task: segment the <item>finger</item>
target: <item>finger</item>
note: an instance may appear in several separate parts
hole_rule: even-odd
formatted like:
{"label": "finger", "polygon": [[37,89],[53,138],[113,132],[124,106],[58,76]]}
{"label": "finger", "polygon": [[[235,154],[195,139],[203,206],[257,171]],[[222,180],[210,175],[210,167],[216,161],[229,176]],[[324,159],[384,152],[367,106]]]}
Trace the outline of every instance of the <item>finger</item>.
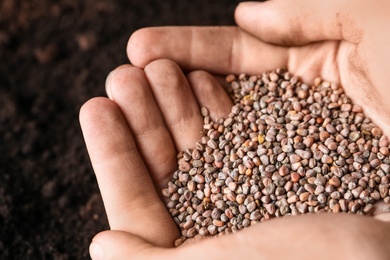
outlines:
{"label": "finger", "polygon": [[80,113],[80,120],[86,144],[102,195],[111,229],[127,231],[134,233],[157,245],[170,246],[178,235],[178,231],[164,206],[156,193],[141,156],[138,151],[131,133],[120,111],[113,101],[105,98],[94,98],[82,106]]}
{"label": "finger", "polygon": [[130,38],[127,48],[128,57],[133,65],[140,67],[144,67],[151,62],[158,59],[170,59],[176,62],[186,70],[205,70],[217,74],[241,73],[256,74],[273,69],[287,66],[287,61],[288,49],[259,41],[259,40],[247,33],[235,27],[157,27],[153,28],[147,28],[136,31]]}
{"label": "finger", "polygon": [[255,2],[245,2],[238,5],[235,12],[235,18],[238,25],[244,30],[267,42],[286,46],[307,44],[307,43],[326,40],[346,40],[355,43],[359,42],[362,34],[357,28],[355,23],[350,16],[345,14],[345,10],[351,11],[350,8],[345,9],[348,1],[315,1],[307,0],[285,1],[275,0],[277,1]]}
{"label": "finger", "polygon": [[200,106],[205,107],[209,110],[210,117],[214,120],[227,117],[233,105],[233,102],[216,78],[207,72],[203,71],[195,71],[190,73],[187,77],[197,99]]}
{"label": "finger", "polygon": [[108,95],[110,99],[114,100],[121,110],[129,127],[134,135],[137,145],[157,189],[160,190],[165,187],[176,167],[176,151],[170,134],[164,122],[160,111],[155,100],[151,89],[144,73],[141,69],[129,65],[125,65],[118,68],[112,72],[107,80],[106,86]]}
{"label": "finger", "polygon": [[163,116],[166,124],[173,138],[175,145],[179,151],[185,150],[194,146],[201,136],[200,131],[203,125],[203,120],[200,113],[200,109],[186,78],[178,66],[174,62],[167,60],[158,60],[146,66],[145,71],[146,75]]}

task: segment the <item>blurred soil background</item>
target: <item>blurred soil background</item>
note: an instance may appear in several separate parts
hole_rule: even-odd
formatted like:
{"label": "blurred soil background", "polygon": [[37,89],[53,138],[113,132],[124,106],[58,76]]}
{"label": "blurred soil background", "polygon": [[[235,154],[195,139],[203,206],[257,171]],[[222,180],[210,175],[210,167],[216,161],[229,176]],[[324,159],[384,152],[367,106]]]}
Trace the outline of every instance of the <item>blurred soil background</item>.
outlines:
{"label": "blurred soil background", "polygon": [[106,75],[117,66],[128,62],[125,51],[127,41],[132,32],[143,27],[169,25],[232,25],[234,8],[239,1],[226,0],[214,1],[195,1],[175,0],[169,1],[145,0],[0,0],[0,259],[89,259],[88,248],[91,239],[98,232],[109,228],[95,178],[86,150],[78,120],[78,113],[82,104],[92,97],[105,95],[104,86]]}

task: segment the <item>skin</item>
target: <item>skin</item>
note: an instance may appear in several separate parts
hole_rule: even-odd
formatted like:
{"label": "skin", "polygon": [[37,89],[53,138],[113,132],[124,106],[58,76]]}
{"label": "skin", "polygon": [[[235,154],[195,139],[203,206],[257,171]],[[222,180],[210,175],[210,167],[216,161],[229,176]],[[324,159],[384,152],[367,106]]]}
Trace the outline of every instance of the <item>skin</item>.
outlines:
{"label": "skin", "polygon": [[[376,218],[342,214],[323,214],[288,217],[268,221],[232,235],[192,242],[177,248],[172,248],[173,242],[180,234],[164,206],[159,194],[176,168],[176,152],[193,147],[200,137],[202,122],[199,106],[208,106],[213,118],[226,116],[232,103],[217,80],[210,74],[201,70],[206,70],[215,74],[242,73],[254,74],[284,66],[310,84],[316,76],[341,84],[349,96],[388,134],[390,124],[388,116],[390,95],[387,85],[390,75],[383,71],[390,56],[388,34],[378,32],[381,27],[384,32],[388,26],[390,9],[387,1],[363,1],[358,4],[348,0],[338,2],[301,0],[291,1],[276,0],[265,3],[240,4],[236,11],[236,20],[239,27],[176,27],[142,29],[131,36],[128,46],[128,55],[133,65],[123,65],[112,72],[107,79],[106,88],[109,99],[100,97],[88,101],[80,110],[80,121],[87,146],[103,198],[111,229],[96,235],[89,250],[93,259],[180,259],[257,257],[255,259],[285,259],[287,254],[291,259],[333,259],[390,259],[390,231],[388,207],[383,205],[377,206]],[[182,68],[193,72],[183,75]]]}

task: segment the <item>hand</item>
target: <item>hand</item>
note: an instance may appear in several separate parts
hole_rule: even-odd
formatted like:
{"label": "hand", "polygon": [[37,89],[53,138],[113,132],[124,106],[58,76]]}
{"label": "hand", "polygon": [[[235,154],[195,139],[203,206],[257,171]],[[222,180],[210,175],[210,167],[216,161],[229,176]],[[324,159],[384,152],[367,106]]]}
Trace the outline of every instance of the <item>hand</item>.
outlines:
{"label": "hand", "polygon": [[[164,60],[151,63],[143,70],[127,65],[118,68],[108,76],[106,89],[110,99],[101,97],[90,100],[81,108],[80,119],[83,133],[103,198],[111,229],[125,231],[135,234],[158,246],[172,246],[175,239],[179,238],[179,232],[159,196],[177,168],[177,151],[185,150],[191,147],[200,139],[203,119],[200,113],[200,106],[206,105],[211,111],[211,118],[226,117],[233,103],[224,90],[212,76],[204,72],[193,72],[186,78],[176,64],[170,61]],[[188,80],[193,84],[191,89]]]}
{"label": "hand", "polygon": [[172,59],[186,70],[202,69],[220,74],[235,73],[255,74],[280,67],[285,67],[291,72],[302,77],[308,83],[312,82],[316,76],[341,84],[354,103],[360,105],[368,116],[390,136],[390,79],[390,75],[387,71],[390,54],[390,35],[388,30],[390,22],[390,2],[377,0],[356,2],[351,0],[330,1],[324,0],[313,1],[309,0],[274,0],[262,3],[243,3],[238,6],[235,15],[239,27],[169,27],[141,29],[131,36],[127,49],[130,60],[135,66],[142,67],[154,60],[162,58]]}
{"label": "hand", "polygon": [[[147,65],[144,71],[131,66],[122,66],[111,73],[107,80],[107,92],[110,99],[96,98],[89,101],[84,105],[80,113],[80,120],[88,149],[101,191],[112,231],[102,232],[95,237],[91,246],[92,259],[107,259],[125,259],[129,258],[144,259],[180,259],[186,257],[186,259],[252,257],[271,259],[284,259],[286,251],[290,256],[304,258],[326,251],[316,258],[328,259],[332,257],[346,258],[352,254],[362,258],[383,259],[389,255],[387,242],[390,229],[389,225],[369,217],[325,214],[291,217],[265,222],[235,234],[216,239],[210,239],[172,249],[168,249],[179,236],[178,230],[168,213],[158,195],[160,191],[171,177],[172,171],[176,169],[176,151],[190,148],[199,138],[199,130],[202,126],[202,119],[199,112],[199,105],[209,107],[213,118],[225,116],[232,104],[229,98],[219,84],[209,74],[199,71],[189,74],[187,79],[173,62],[160,60]],[[335,250],[327,250],[331,242],[336,244]],[[296,236],[305,232],[310,235]]]}
{"label": "hand", "polygon": [[[129,57],[134,65],[145,67],[149,62],[163,57],[173,59],[186,69],[205,69],[217,73],[245,73],[253,74],[278,67],[286,67],[294,73],[303,76],[304,81],[312,81],[314,77],[320,74],[323,78],[341,83],[354,102],[364,107],[365,111],[388,134],[389,119],[384,116],[389,107],[384,104],[378,112],[379,104],[389,99],[388,90],[384,87],[386,74],[378,75],[389,52],[379,52],[381,56],[363,60],[368,66],[362,66],[362,59],[372,47],[386,48],[387,35],[383,34],[381,39],[376,38],[370,45],[366,35],[376,30],[363,33],[360,43],[353,39],[354,32],[369,28],[370,23],[361,18],[379,17],[362,13],[358,16],[349,16],[344,12],[352,9],[342,7],[342,2],[338,3],[338,8],[320,8],[307,1],[294,1],[303,7],[290,9],[287,2],[273,1],[262,5],[261,9],[241,5],[237,12],[237,21],[242,28],[250,32],[247,25],[252,22],[249,18],[256,17],[257,21],[268,20],[258,25],[267,25],[268,31],[262,27],[253,37],[248,33],[235,28],[183,28],[151,29],[140,31],[133,35],[129,43]],[[314,237],[320,237],[324,228],[328,228],[325,236],[332,239],[337,238],[346,243],[351,243],[374,259],[388,256],[386,241],[388,232],[388,225],[371,219],[357,216],[323,215],[275,220],[259,225],[235,235],[203,242],[174,250],[162,250],[151,245],[164,245],[175,237],[165,213],[158,225],[145,225],[154,215],[150,212],[162,212],[155,193],[151,195],[154,207],[136,207],[147,200],[142,201],[142,192],[129,192],[126,186],[133,187],[135,181],[145,180],[142,173],[146,173],[145,166],[139,164],[140,156],[130,135],[129,129],[123,128],[126,135],[119,138],[115,134],[100,143],[95,141],[102,138],[108,128],[113,133],[118,131],[113,122],[123,125],[124,119],[113,103],[100,100],[93,100],[84,107],[81,117],[84,131],[94,165],[99,165],[99,149],[103,159],[112,153],[107,151],[116,147],[111,146],[115,135],[119,144],[127,143],[132,154],[137,156],[129,161],[130,166],[122,167],[119,177],[107,168],[94,166],[104,198],[112,229],[124,230],[140,236],[143,240],[128,233],[111,231],[100,234],[93,240],[103,247],[106,258],[120,259],[130,255],[141,258],[148,256],[168,257],[183,256],[188,258],[205,256],[233,257],[238,253],[243,256],[242,252],[277,258],[280,248],[274,251],[272,245],[279,244],[280,238],[275,239],[279,229],[286,232],[286,251],[297,257],[301,254],[311,255],[302,239],[296,237],[297,230],[291,230],[292,224],[300,230],[310,230]],[[305,11],[304,23],[316,25],[333,17],[328,14],[340,10],[344,11],[340,24],[351,30],[348,34],[338,35],[334,29],[321,34],[301,23],[283,23],[284,14],[288,19],[300,16],[288,13],[292,10]],[[295,36],[301,36],[302,41],[291,40],[289,27],[279,29],[286,24],[290,24],[291,28],[302,28]],[[320,238],[311,244],[313,250],[324,251],[325,244]],[[100,119],[100,113],[105,113],[110,110],[117,120],[111,121],[109,116]],[[358,23],[355,27],[349,22],[354,19],[360,22],[367,22],[364,26]],[[119,212],[128,219],[127,223],[114,215]],[[92,134],[93,128],[100,128],[102,136]],[[112,179],[110,184],[102,176],[108,172]],[[140,203],[125,203],[135,196]],[[111,166],[119,165],[124,159],[117,161],[113,160]],[[366,245],[358,236],[370,238]],[[365,255],[354,249],[355,254],[365,259]],[[135,227],[128,225],[132,222],[139,221],[139,226]],[[381,11],[388,12],[388,7],[380,5]],[[374,96],[360,94],[367,92],[367,87]],[[120,158],[121,154],[114,153],[111,158]],[[386,26],[386,22],[382,21],[375,26]],[[270,237],[262,234],[268,228]],[[273,12],[274,20],[266,17]],[[143,170],[134,174],[134,168]],[[373,97],[379,97],[377,101],[372,103]],[[257,17],[249,12],[259,12]],[[358,11],[354,10],[350,14],[357,15]],[[321,11],[325,15],[317,19]],[[193,34],[193,40],[185,38]],[[119,187],[118,191],[112,191],[113,187]],[[238,248],[231,248],[232,244],[236,244]],[[266,35],[271,31],[275,36]],[[346,61],[350,62],[348,66],[343,65]],[[130,214],[133,210],[140,214]],[[368,14],[369,8],[363,8]],[[165,238],[160,234],[169,234]],[[295,251],[303,248],[307,251]],[[155,231],[149,234],[146,230]],[[265,41],[281,45],[273,45]],[[126,177],[126,173],[134,176]],[[365,97],[359,100],[359,95]],[[328,254],[335,253],[327,250]],[[344,251],[348,256],[349,250]]]}

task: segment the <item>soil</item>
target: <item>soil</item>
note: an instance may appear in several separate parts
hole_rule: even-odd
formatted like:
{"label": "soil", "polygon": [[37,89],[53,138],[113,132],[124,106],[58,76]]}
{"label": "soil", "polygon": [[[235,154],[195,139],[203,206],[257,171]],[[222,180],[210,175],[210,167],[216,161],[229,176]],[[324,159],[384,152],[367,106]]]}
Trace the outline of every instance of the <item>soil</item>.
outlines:
{"label": "soil", "polygon": [[233,11],[239,1],[223,0],[218,1],[148,0],[11,0],[0,0],[0,259],[89,259],[88,248],[90,241],[96,233],[109,228],[96,181],[86,150],[78,120],[78,113],[82,104],[92,97],[105,95],[104,88],[105,76],[118,65],[129,62],[125,54],[126,43],[132,32],[141,27],[168,25],[234,25]]}

